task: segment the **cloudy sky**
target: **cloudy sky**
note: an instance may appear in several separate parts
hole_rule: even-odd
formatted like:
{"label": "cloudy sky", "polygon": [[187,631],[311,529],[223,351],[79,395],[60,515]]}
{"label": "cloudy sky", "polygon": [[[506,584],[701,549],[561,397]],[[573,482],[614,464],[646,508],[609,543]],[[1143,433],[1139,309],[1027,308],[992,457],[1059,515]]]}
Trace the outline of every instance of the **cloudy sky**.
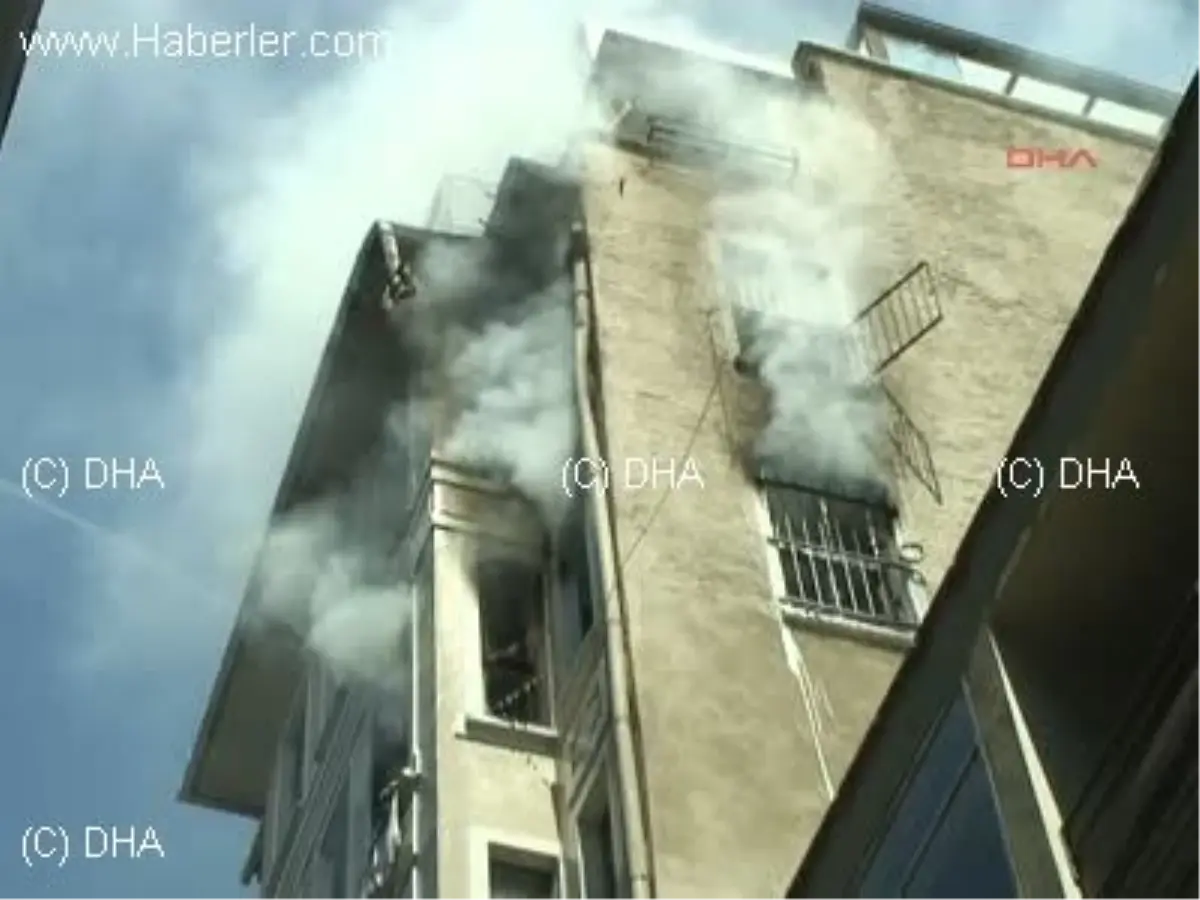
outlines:
{"label": "cloudy sky", "polygon": [[[676,0],[659,7],[646,0],[409,0],[47,0],[43,30],[106,30],[128,41],[135,27],[292,30],[301,36],[289,57],[266,59],[43,56],[31,59],[0,162],[0,597],[5,609],[0,635],[0,895],[234,895],[251,830],[234,818],[181,807],[175,799],[200,715],[314,368],[354,253],[371,219],[420,221],[443,171],[494,176],[509,152],[535,154],[553,147],[571,102],[572,34],[578,17],[693,44],[708,43],[785,63],[798,38],[838,42],[850,27],[854,0]],[[1196,7],[1183,0],[1082,0],[1056,5],[1050,0],[925,0],[904,9],[1178,90],[1196,67]],[[71,860],[61,869],[27,868],[20,859],[22,833],[36,825],[63,826],[80,838],[87,825],[155,831],[166,858]],[[40,456],[66,461],[73,481],[36,502],[20,497],[23,464]],[[94,486],[116,458],[143,470],[151,459],[160,479],[87,490],[87,457]],[[381,34],[379,39],[342,38],[342,58],[306,56],[307,36],[316,31]]]}

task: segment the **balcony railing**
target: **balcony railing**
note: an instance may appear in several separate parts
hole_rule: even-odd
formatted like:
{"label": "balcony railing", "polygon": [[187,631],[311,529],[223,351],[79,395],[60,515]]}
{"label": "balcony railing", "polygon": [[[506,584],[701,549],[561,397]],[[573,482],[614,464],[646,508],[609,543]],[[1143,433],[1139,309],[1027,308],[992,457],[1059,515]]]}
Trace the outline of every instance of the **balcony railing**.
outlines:
{"label": "balcony railing", "polygon": [[793,178],[798,168],[798,160],[794,153],[783,148],[732,140],[706,128],[664,118],[649,117],[645,141],[646,150],[653,156],[687,165],[711,167],[740,174],[785,179]]}
{"label": "balcony railing", "polygon": [[400,891],[408,882],[415,863],[415,854],[413,838],[413,793],[401,785],[391,791],[386,801],[386,812],[374,835],[365,872],[361,881],[360,896],[372,898],[398,896]]}

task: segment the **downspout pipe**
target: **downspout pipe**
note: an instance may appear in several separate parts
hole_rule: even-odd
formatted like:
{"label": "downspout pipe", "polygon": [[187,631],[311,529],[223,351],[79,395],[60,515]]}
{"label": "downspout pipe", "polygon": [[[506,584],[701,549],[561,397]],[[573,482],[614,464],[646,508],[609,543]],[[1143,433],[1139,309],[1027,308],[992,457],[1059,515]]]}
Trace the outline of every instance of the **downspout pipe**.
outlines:
{"label": "downspout pipe", "polygon": [[[618,760],[618,781],[622,805],[626,858],[633,898],[654,897],[654,881],[648,844],[642,778],[634,741],[631,713],[632,697],[629,672],[628,635],[625,626],[625,604],[616,552],[615,534],[606,489],[591,510],[592,522],[596,529],[601,568],[602,595],[605,599],[606,654],[613,738]],[[581,221],[573,230],[573,247],[584,252],[576,252],[573,260],[575,320],[575,377],[580,414],[582,447],[585,457],[600,460],[603,454],[590,394],[589,349],[593,326],[591,274],[586,251],[587,227]]]}

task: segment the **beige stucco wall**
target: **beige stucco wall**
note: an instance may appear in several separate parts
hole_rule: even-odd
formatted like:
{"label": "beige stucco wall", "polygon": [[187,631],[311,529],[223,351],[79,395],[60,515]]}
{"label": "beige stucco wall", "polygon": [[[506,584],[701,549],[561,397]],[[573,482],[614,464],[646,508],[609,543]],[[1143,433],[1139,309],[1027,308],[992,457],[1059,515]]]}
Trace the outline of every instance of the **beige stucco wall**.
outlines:
{"label": "beige stucco wall", "polygon": [[[887,252],[900,266],[927,259],[940,282],[945,320],[890,368],[885,378],[930,443],[945,501],[940,508],[920,485],[906,479],[902,485],[907,536],[924,544],[927,558],[923,568],[933,594],[1087,286],[1150,161],[1153,151],[1143,142],[1122,138],[1093,126],[1063,124],[1046,115],[1025,112],[959,94],[903,73],[886,74],[858,59],[823,54],[819,58],[830,97],[864,117],[884,139],[897,172],[886,225]],[[1096,169],[1007,169],[1007,147],[1087,148],[1099,159]]]}
{"label": "beige stucco wall", "polygon": [[[611,148],[593,145],[585,153],[587,211],[602,359],[610,464],[618,468],[628,456],[665,461],[690,451],[705,485],[614,486],[615,525],[624,574],[657,886],[662,896],[769,896],[784,891],[827,804],[821,759],[835,782],[844,771],[898,664],[899,652],[846,639],[802,634],[798,641],[817,703],[806,705],[786,656],[768,582],[766,550],[752,492],[734,459],[747,389],[731,371],[714,329],[714,299],[704,238],[711,197],[703,182]],[[931,443],[946,501],[939,507],[921,486],[901,480],[905,538],[926,546],[925,573],[934,589],[1149,158],[1149,151],[844,61],[830,61],[825,74],[831,97],[870,123],[882,137],[891,173],[878,199],[869,272],[878,290],[923,258],[945,284],[961,284],[955,296],[942,295],[946,320],[888,372],[889,384]],[[1004,159],[1008,145],[1089,146],[1102,160],[1097,170],[1008,171]]]}
{"label": "beige stucco wall", "polygon": [[[534,852],[558,855],[558,836],[551,789],[555,776],[555,758],[552,752],[537,752],[503,740],[492,742],[467,735],[466,718],[482,718],[483,704],[479,619],[475,589],[468,571],[478,539],[521,539],[512,501],[463,486],[471,483],[434,466],[434,599],[437,652],[437,760],[439,832],[438,839],[439,895],[457,897],[487,897],[487,842],[494,841]],[[531,522],[528,536],[535,540],[540,533]]]}

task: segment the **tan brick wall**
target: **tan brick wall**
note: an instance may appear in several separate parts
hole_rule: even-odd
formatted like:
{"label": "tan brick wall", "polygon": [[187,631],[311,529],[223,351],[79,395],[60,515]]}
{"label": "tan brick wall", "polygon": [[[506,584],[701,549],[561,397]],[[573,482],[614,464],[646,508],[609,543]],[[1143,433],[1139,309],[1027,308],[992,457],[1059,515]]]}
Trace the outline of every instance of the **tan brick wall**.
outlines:
{"label": "tan brick wall", "polygon": [[[805,633],[798,642],[819,702],[814,726],[787,660],[768,582],[767,557],[751,490],[734,457],[747,400],[713,336],[713,297],[704,241],[711,197],[703,182],[612,149],[593,145],[586,153],[586,191],[611,465],[628,457],[679,458],[690,442],[705,486],[614,488],[619,557],[623,562],[646,771],[649,818],[659,892],[664,896],[767,896],[784,891],[827,804],[818,749],[836,781],[845,770],[900,660],[897,651]],[[888,382],[931,442],[946,500],[939,508],[918,484],[901,483],[905,537],[926,545],[925,572],[935,587],[1149,159],[1149,151],[843,62],[828,62],[825,73],[832,97],[874,125],[890,150],[892,172],[879,199],[870,275],[879,289],[921,259],[928,259],[937,275],[964,285],[945,305],[944,323],[892,368]],[[1101,160],[1097,170],[1011,172],[1004,167],[1006,145],[1090,146]],[[806,137],[796,136],[802,159]]]}
{"label": "tan brick wall", "polygon": [[[894,278],[918,260],[928,260],[940,280],[945,320],[890,368],[885,379],[929,441],[946,502],[939,508],[920,484],[902,483],[906,537],[923,543],[932,596],[1086,288],[1152,157],[1145,146],[963,96],[903,75],[887,76],[845,58],[824,58],[823,69],[831,98],[863,116],[885,140],[898,173],[889,202],[886,254],[895,261]],[[1096,169],[1007,169],[1006,147],[1087,147],[1100,161]]]}

